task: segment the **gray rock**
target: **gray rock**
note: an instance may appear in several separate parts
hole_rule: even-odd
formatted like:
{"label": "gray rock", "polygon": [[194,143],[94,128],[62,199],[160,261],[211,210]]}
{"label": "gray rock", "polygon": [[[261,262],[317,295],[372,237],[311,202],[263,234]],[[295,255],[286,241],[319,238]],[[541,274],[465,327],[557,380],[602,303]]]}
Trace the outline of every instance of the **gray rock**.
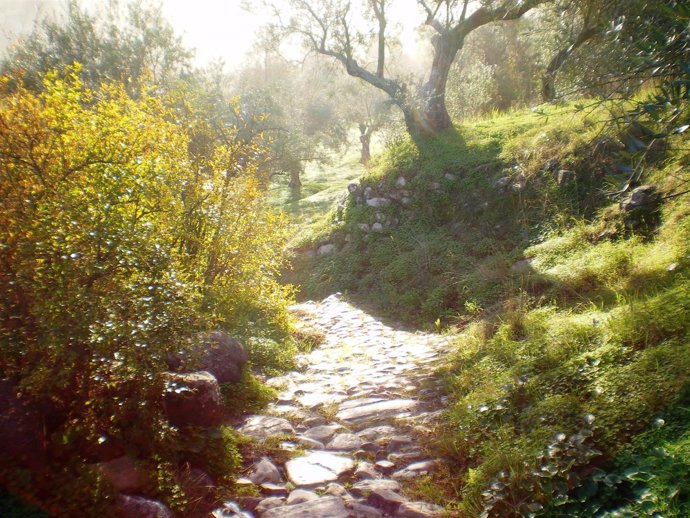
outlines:
{"label": "gray rock", "polygon": [[336,496],[340,497],[346,500],[351,500],[352,498],[348,492],[343,485],[338,483],[332,482],[326,485],[325,494]]}
{"label": "gray rock", "polygon": [[402,176],[399,176],[396,180],[395,185],[400,188],[404,187],[407,183],[406,179]]}
{"label": "gray rock", "polygon": [[381,518],[384,514],[376,508],[357,502],[352,502],[346,504],[350,511],[350,518]]}
{"label": "gray rock", "polygon": [[378,439],[386,437],[391,436],[396,433],[396,429],[388,424],[379,426],[367,428],[358,432],[359,437],[366,441],[374,441]]}
{"label": "gray rock", "polygon": [[407,196],[403,196],[400,201],[403,206],[409,206],[413,203],[412,202],[411,198]]}
{"label": "gray rock", "polygon": [[364,190],[364,197],[365,199],[369,199],[373,197],[374,192],[372,188],[368,186]]}
{"label": "gray rock", "polygon": [[200,364],[200,370],[209,372],[214,375],[219,383],[237,383],[241,378],[242,369],[247,362],[249,357],[248,353],[243,344],[223,331],[216,331],[211,333],[203,339],[203,351]]}
{"label": "gray rock", "polygon": [[517,261],[510,268],[511,272],[520,273],[529,273],[532,269],[532,263],[534,262],[534,258],[528,258]]}
{"label": "gray rock", "polygon": [[320,415],[316,415],[308,418],[304,420],[302,424],[307,427],[313,427],[318,426],[324,424],[326,424],[326,421],[324,417]]}
{"label": "gray rock", "polygon": [[349,512],[341,498],[334,496],[330,496],[292,505],[286,505],[270,509],[263,514],[261,518],[349,518]]}
{"label": "gray rock", "polygon": [[413,410],[418,404],[416,401],[408,399],[394,399],[390,400],[385,400],[344,409],[340,410],[335,416],[344,421],[363,421],[371,419],[385,419],[393,416],[401,412]]}
{"label": "gray rock", "polygon": [[411,437],[407,436],[396,435],[396,436],[391,437],[389,441],[388,446],[389,451],[399,450],[400,448],[408,445],[413,444],[413,440]]}
{"label": "gray rock", "polygon": [[408,462],[414,462],[418,460],[423,457],[423,452],[419,449],[413,449],[408,451],[400,453],[392,453],[388,456],[388,460],[398,464]]}
{"label": "gray rock", "polygon": [[296,440],[300,444],[305,447],[311,449],[316,449],[321,450],[325,449],[325,445],[321,442],[306,436],[297,436]]}
{"label": "gray rock", "polygon": [[444,176],[444,179],[448,181],[454,181],[456,178],[456,176],[450,173],[446,173]]}
{"label": "gray rock", "polygon": [[343,475],[354,468],[354,461],[349,458],[322,451],[315,451],[304,456],[295,458],[288,461],[285,466],[287,471],[288,477],[295,486],[308,487],[315,487],[325,483],[337,480]]}
{"label": "gray rock", "polygon": [[353,183],[348,184],[347,188],[349,193],[355,195],[359,192],[360,188],[359,189],[359,184],[353,182]]}
{"label": "gray rock", "polygon": [[371,228],[372,232],[376,232],[378,233],[383,232],[384,228],[382,224],[380,222],[376,222],[372,224]]}
{"label": "gray rock", "polygon": [[218,425],[222,422],[224,411],[220,390],[217,380],[211,373],[204,371],[192,373],[175,373],[169,372],[161,374],[165,383],[163,397],[164,406],[169,422],[178,427],[193,426],[210,427]]}
{"label": "gray rock", "polygon": [[280,472],[273,462],[271,462],[268,458],[264,457],[260,461],[256,463],[248,478],[255,484],[259,485],[266,482],[278,484],[282,482],[282,476]]}
{"label": "gray rock", "polygon": [[622,201],[620,205],[623,210],[627,212],[642,208],[657,206],[660,200],[660,197],[654,186],[650,185],[644,185],[633,189],[629,197]]}
{"label": "gray rock", "polygon": [[328,442],[336,433],[343,428],[341,425],[335,424],[330,424],[326,425],[320,425],[309,429],[305,431],[302,435],[311,439],[324,443]]}
{"label": "gray rock", "polygon": [[223,503],[223,507],[213,510],[211,514],[211,518],[253,518],[251,514],[243,511],[241,507],[236,503],[232,501],[227,501]]}
{"label": "gray rock", "polygon": [[355,451],[361,446],[362,442],[360,438],[356,435],[351,433],[339,433],[341,434],[336,434],[328,444],[327,447],[328,450],[343,451]]}
{"label": "gray rock", "polygon": [[318,495],[312,491],[301,489],[294,489],[289,495],[286,503],[289,505],[297,504],[312,501],[318,499],[320,495]]}
{"label": "gray rock", "polygon": [[376,208],[389,206],[391,204],[391,200],[381,197],[376,197],[368,199],[367,198],[366,204],[371,207],[376,207]]}
{"label": "gray rock", "polygon": [[634,228],[647,226],[656,224],[659,218],[658,212],[662,199],[654,186],[650,185],[644,185],[634,189],[631,193],[629,197],[621,201],[620,206],[622,210],[626,213],[625,218],[626,224]]}
{"label": "gray rock", "polygon": [[148,481],[147,472],[143,469],[136,465],[135,461],[130,456],[122,456],[96,465],[96,469],[100,472],[104,479],[110,483],[117,491],[136,491],[144,487]]}
{"label": "gray rock", "polygon": [[396,472],[391,476],[395,479],[402,480],[408,480],[416,477],[422,475],[426,474],[436,465],[436,461],[430,460],[425,460],[427,461],[422,461],[411,464],[403,469]]}
{"label": "gray rock", "polygon": [[279,435],[290,434],[294,434],[294,430],[290,422],[283,418],[263,415],[254,415],[247,418],[242,426],[237,430],[241,433],[260,440],[264,440],[269,437]]}
{"label": "gray rock", "polygon": [[125,495],[119,494],[115,500],[115,511],[118,517],[123,518],[173,518],[172,512],[161,502],[138,496]]}
{"label": "gray rock", "polygon": [[440,506],[423,502],[403,502],[397,510],[396,516],[403,518],[437,518],[443,515],[444,508]]}
{"label": "gray rock", "polygon": [[397,481],[388,479],[366,479],[356,483],[352,486],[351,491],[355,496],[362,496],[375,490],[399,491],[401,487]]}
{"label": "gray rock", "polygon": [[269,496],[286,497],[288,496],[289,492],[285,485],[266,482],[259,485],[262,493]]}
{"label": "gray rock", "polygon": [[357,225],[360,230],[364,232],[368,232],[370,231],[370,227],[368,224],[364,223],[361,223]]}
{"label": "gray rock", "polygon": [[259,502],[255,509],[256,513],[262,516],[271,509],[275,508],[279,508],[284,506],[286,498],[280,497],[269,497],[264,499]]}
{"label": "gray rock", "polygon": [[329,255],[335,251],[335,245],[331,243],[320,245],[316,252],[316,254],[319,256]]}
{"label": "gray rock", "polygon": [[380,474],[376,470],[372,464],[368,462],[362,462],[358,464],[354,474],[355,477],[360,480],[373,479],[379,478]]}
{"label": "gray rock", "polygon": [[386,474],[392,473],[394,471],[395,465],[394,463],[388,460],[380,460],[375,463],[375,466],[381,473]]}
{"label": "gray rock", "polygon": [[371,505],[381,510],[385,513],[392,514],[396,514],[397,510],[407,501],[404,497],[392,491],[384,489],[375,489],[367,496],[367,502]]}

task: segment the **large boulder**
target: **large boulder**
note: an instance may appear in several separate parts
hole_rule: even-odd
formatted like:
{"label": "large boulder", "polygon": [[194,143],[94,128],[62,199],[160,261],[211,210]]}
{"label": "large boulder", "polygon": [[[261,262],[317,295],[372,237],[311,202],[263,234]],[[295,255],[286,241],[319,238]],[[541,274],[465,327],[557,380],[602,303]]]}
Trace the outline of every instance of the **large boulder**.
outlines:
{"label": "large boulder", "polygon": [[45,436],[42,425],[43,421],[40,409],[29,401],[19,395],[11,382],[7,380],[0,380],[0,442],[2,449],[0,456],[12,461],[17,465],[32,468],[42,467],[46,463]]}
{"label": "large boulder", "polygon": [[242,369],[247,362],[249,357],[248,351],[243,344],[222,330],[199,335],[196,349],[192,353],[181,351],[171,353],[166,356],[165,360],[170,370],[178,372],[183,371],[195,371],[202,370],[212,373],[219,383],[236,383],[241,379]]}
{"label": "large boulder", "polygon": [[222,331],[216,331],[211,333],[203,339],[203,351],[200,363],[200,368],[214,375],[219,383],[236,383],[240,380],[242,369],[247,362],[249,357],[248,352],[244,345],[234,338]]}
{"label": "large boulder", "polygon": [[183,427],[188,426],[197,426],[208,427],[217,426],[221,423],[224,413],[223,404],[218,381],[210,372],[201,371],[192,373],[177,373],[167,372],[162,375],[165,383],[163,397],[164,406],[169,422],[175,426]]}

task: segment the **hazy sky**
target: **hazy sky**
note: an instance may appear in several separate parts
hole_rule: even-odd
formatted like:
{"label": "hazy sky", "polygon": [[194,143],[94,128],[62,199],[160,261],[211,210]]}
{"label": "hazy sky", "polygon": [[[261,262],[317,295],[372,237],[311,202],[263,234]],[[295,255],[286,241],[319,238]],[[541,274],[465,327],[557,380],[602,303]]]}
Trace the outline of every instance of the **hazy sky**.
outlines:
{"label": "hazy sky", "polygon": [[[198,64],[204,64],[213,59],[222,56],[230,66],[243,60],[255,33],[265,20],[241,10],[239,0],[164,0],[162,4],[165,15],[188,46],[195,48]],[[17,35],[30,30],[35,16],[62,10],[64,0],[0,0],[0,48],[4,49]],[[81,4],[93,8],[105,5],[108,0],[81,0]]]}
{"label": "hazy sky", "polygon": [[[265,23],[266,19],[242,10],[240,6],[240,0],[162,0],[163,9],[166,17],[184,40],[187,46],[196,48],[197,64],[203,65],[216,58],[222,57],[230,67],[243,61],[259,27]],[[65,4],[65,0],[0,0],[0,50],[4,50],[10,41],[24,32],[29,31],[36,16],[60,11]],[[406,20],[419,20],[420,16],[416,14],[414,0],[398,0],[393,13],[394,20],[402,23]],[[414,25],[410,23],[403,35],[407,48],[411,49],[415,40]],[[106,4],[108,0],[81,0],[81,4],[95,9]]]}

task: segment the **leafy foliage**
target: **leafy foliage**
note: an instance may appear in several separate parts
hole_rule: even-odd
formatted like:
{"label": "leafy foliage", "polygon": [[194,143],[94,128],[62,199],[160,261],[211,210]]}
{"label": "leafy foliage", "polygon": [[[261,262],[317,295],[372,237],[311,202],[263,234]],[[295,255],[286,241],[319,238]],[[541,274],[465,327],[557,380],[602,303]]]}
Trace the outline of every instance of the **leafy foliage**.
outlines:
{"label": "leafy foliage", "polygon": [[133,2],[125,5],[111,1],[100,15],[93,15],[75,0],[69,0],[65,5],[64,17],[47,17],[37,22],[32,32],[21,40],[9,51],[2,64],[3,73],[9,74],[15,71],[22,76],[23,84],[34,89],[41,87],[43,75],[52,70],[64,70],[76,63],[82,64],[81,78],[89,87],[96,88],[103,82],[118,81],[125,85],[131,95],[136,95],[144,84],[171,85],[174,81],[188,72],[193,52],[186,48],[162,14],[160,6]]}
{"label": "leafy foliage", "polygon": [[[267,211],[262,203],[263,183],[255,162],[263,151],[258,137],[243,138],[240,124],[226,130],[232,138],[221,144],[211,139],[207,153],[189,154],[187,129],[205,127],[201,110],[183,112],[175,97],[130,96],[123,86],[105,84],[96,90],[85,87],[76,68],[62,76],[52,72],[45,77],[40,93],[33,93],[3,76],[0,103],[0,166],[5,176],[0,184],[2,241],[0,248],[0,302],[0,377],[11,379],[29,399],[47,406],[58,419],[47,429],[53,460],[60,464],[96,462],[103,447],[126,447],[145,457],[157,451],[159,465],[182,462],[189,455],[162,414],[159,401],[161,388],[157,373],[166,369],[165,356],[181,349],[193,350],[195,335],[219,325],[241,333],[256,325],[280,333],[286,330],[287,289],[279,286],[274,276],[281,266],[285,235],[283,220]],[[236,465],[228,460],[226,474]]]}

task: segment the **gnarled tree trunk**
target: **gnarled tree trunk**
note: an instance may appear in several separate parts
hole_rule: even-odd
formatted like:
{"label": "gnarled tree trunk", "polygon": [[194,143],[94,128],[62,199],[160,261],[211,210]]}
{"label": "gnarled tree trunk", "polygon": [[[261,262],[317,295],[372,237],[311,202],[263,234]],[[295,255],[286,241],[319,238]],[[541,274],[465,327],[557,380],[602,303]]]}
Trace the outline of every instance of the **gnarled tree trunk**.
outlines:
{"label": "gnarled tree trunk", "polygon": [[572,44],[566,48],[562,49],[552,57],[542,78],[542,97],[545,102],[551,102],[556,99],[557,93],[555,85],[556,76],[559,70],[573,52],[587,41],[601,32],[600,27],[585,27],[578,35]]}
{"label": "gnarled tree trunk", "polygon": [[361,144],[361,154],[360,163],[366,164],[371,160],[370,145],[371,137],[372,133],[372,129],[364,123],[359,123],[359,127],[360,133],[359,139]]}

